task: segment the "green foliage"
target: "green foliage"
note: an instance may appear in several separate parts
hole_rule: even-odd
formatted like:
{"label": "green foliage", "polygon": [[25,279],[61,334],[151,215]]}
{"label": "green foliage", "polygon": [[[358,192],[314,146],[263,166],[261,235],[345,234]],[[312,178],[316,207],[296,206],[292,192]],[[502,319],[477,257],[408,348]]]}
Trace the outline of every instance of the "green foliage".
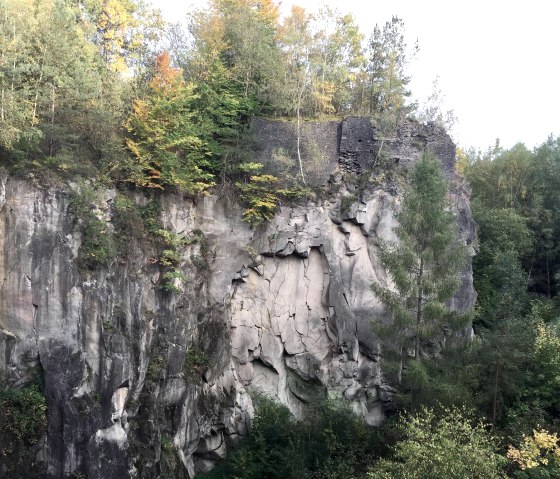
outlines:
{"label": "green foliage", "polygon": [[147,204],[141,208],[140,213],[144,227],[147,233],[155,236],[160,231],[161,227],[161,222],[160,218],[161,212],[161,204],[156,198],[152,198],[154,199],[149,200]]}
{"label": "green foliage", "polygon": [[231,454],[226,462],[210,473],[196,476],[202,478],[233,478],[242,477],[246,479],[274,478],[291,479],[301,478],[316,479],[352,479],[362,474],[380,442],[378,430],[367,425],[339,401],[329,400],[311,409],[304,421],[296,422],[287,409],[265,398],[259,400],[255,417],[252,424],[250,433]]}
{"label": "green foliage", "polygon": [[167,271],[161,275],[160,284],[160,288],[164,291],[171,293],[178,294],[182,293],[182,285],[186,283],[188,279],[186,275],[176,267],[173,267],[171,270]]}
{"label": "green foliage", "polygon": [[137,162],[129,164],[128,179],[139,186],[162,189],[168,185],[190,194],[195,194],[207,189],[215,184],[216,174],[220,169],[220,158],[223,151],[223,143],[238,135],[243,125],[242,118],[246,116],[251,107],[250,101],[242,96],[238,88],[229,82],[222,67],[216,66],[207,81],[196,84],[184,82],[179,70],[171,68],[169,56],[163,53],[158,58],[155,72],[146,95],[136,100],[126,126],[129,136],[125,142]]}
{"label": "green foliage", "polygon": [[46,412],[47,408],[45,398],[36,386],[32,385],[17,389],[8,389],[0,386],[0,409],[2,413],[0,417],[0,456],[6,462],[12,461],[16,464],[22,461],[31,447],[39,441],[46,431]]}
{"label": "green foliage", "polygon": [[[0,145],[3,155],[18,172],[27,174],[31,171],[67,178],[81,174],[100,175],[100,170],[112,159],[119,156],[121,142],[120,123],[131,84],[107,69],[98,47],[93,41],[97,18],[86,13],[82,5],[75,2],[49,0],[38,2],[27,0],[5,0],[0,7],[0,34],[3,60],[0,69],[0,89],[2,93],[0,103]],[[119,0],[113,0],[107,3],[117,4]]]}
{"label": "green foliage", "polygon": [[369,103],[369,112],[372,116],[374,123],[384,137],[394,130],[402,119],[415,108],[405,103],[411,93],[407,88],[410,78],[406,76],[406,67],[407,63],[406,46],[404,39],[404,22],[397,17],[393,16],[390,22],[386,22],[382,29],[376,25],[368,45],[369,61],[367,68],[369,79],[369,90],[367,96]]}
{"label": "green foliage", "polygon": [[547,345],[553,345],[559,334],[554,325],[558,316],[556,301],[547,299],[557,294],[553,272],[557,269],[559,260],[556,230],[560,226],[557,204],[554,200],[558,186],[558,141],[551,139],[532,153],[521,144],[505,151],[498,146],[483,155],[471,152],[463,156],[462,167],[472,186],[473,215],[478,224],[479,254],[473,259],[474,281],[478,294],[475,325],[478,337],[469,356],[464,358],[475,371],[476,380],[470,386],[472,398],[480,413],[486,415],[508,441],[519,443],[523,434],[528,435],[538,426],[558,431],[560,412],[553,397],[558,397],[559,391],[555,371],[557,367],[551,364],[549,353],[555,349],[542,348],[543,337]]}
{"label": "green foliage", "polygon": [[405,437],[395,445],[391,459],[380,459],[368,474],[368,479],[476,479],[480,478],[491,479],[506,478],[503,469],[505,458],[496,453],[497,443],[482,423],[476,423],[466,411],[457,409],[446,410],[439,418],[432,410],[422,409],[416,416],[402,417],[400,426]]}
{"label": "green foliage", "polygon": [[92,270],[101,267],[106,267],[110,265],[117,253],[113,237],[109,231],[107,223],[97,218],[92,218],[87,220],[82,227],[83,240],[80,249],[80,261],[81,265],[88,269]]}
{"label": "green foliage", "polygon": [[210,358],[199,346],[193,345],[186,351],[183,366],[183,370],[186,377],[192,380],[195,380],[201,377],[201,376],[210,364]]}
{"label": "green foliage", "polygon": [[250,206],[244,212],[243,219],[253,226],[257,226],[272,219],[276,211],[278,205],[279,199],[276,192],[278,179],[271,175],[259,175],[252,175],[247,183],[238,182],[237,185],[241,192],[241,199]]}
{"label": "green foliage", "polygon": [[467,157],[469,161],[465,166],[465,175],[471,184],[473,192],[473,214],[478,223],[481,237],[481,260],[474,264],[475,275],[482,278],[487,274],[486,267],[492,268],[494,264],[492,256],[500,251],[518,257],[517,261],[526,272],[529,291],[551,297],[557,293],[553,275],[560,265],[560,215],[555,194],[560,185],[560,143],[552,138],[532,153],[521,143],[506,151],[497,147],[485,154],[470,152]]}
{"label": "green foliage", "polygon": [[[201,242],[201,252],[203,243],[204,244],[202,232],[199,230],[194,231],[190,236],[181,235],[164,228],[159,223],[159,228],[155,228],[156,224],[154,218],[147,217],[152,223],[153,231],[153,240],[157,243],[160,250],[159,263],[163,268],[160,277],[160,288],[164,291],[175,294],[180,294],[182,291],[182,286],[188,282],[188,278],[181,268],[181,263],[183,259],[183,247],[199,242]],[[151,209],[152,207],[148,205],[149,209],[144,211],[144,215],[152,214]]]}
{"label": "green foliage", "polygon": [[287,201],[301,199],[309,194],[309,190],[296,183],[284,187],[278,178],[272,175],[266,174],[261,174],[262,165],[258,163],[245,163],[239,165],[239,171],[246,173],[259,173],[253,174],[245,181],[239,181],[235,184],[239,189],[241,193],[241,200],[248,206],[243,215],[243,219],[249,223],[254,227],[256,227],[272,219],[279,205],[283,201]]}
{"label": "green foliage", "polygon": [[161,348],[156,347],[152,347],[146,372],[146,380],[155,381],[161,376],[162,372],[166,366],[166,357],[164,353]]}
{"label": "green foliage", "polygon": [[109,266],[117,254],[117,249],[114,238],[107,223],[99,218],[95,212],[96,204],[98,201],[98,196],[94,188],[85,183],[81,183],[80,190],[71,193],[69,201],[69,209],[80,221],[79,226],[82,236],[82,240],[79,252],[79,263],[81,267],[91,270]]}
{"label": "green foliage", "polygon": [[118,251],[120,257],[126,258],[133,254],[133,245],[139,242],[153,240],[156,236],[156,231],[162,228],[159,221],[160,207],[159,201],[155,200],[151,200],[144,206],[139,205],[131,195],[124,191],[118,191],[113,204],[112,213],[112,222],[114,226],[115,234],[115,239]]}
{"label": "green foliage", "polygon": [[129,179],[140,187],[161,188],[165,186],[173,186],[192,194],[199,192],[213,185],[213,175],[210,170],[209,157],[212,153],[202,138],[204,134],[197,123],[199,117],[193,105],[197,99],[193,85],[188,85],[183,82],[179,72],[170,68],[168,56],[161,55],[158,59],[157,69],[150,85],[150,90],[146,98],[135,100],[133,113],[128,119],[126,127],[130,135],[126,144],[137,161],[138,165],[132,165]]}
{"label": "green foliage", "polygon": [[408,369],[405,378],[413,396],[418,394],[428,376],[422,364],[410,364],[408,350],[412,350],[414,360],[420,363],[422,348],[442,335],[443,329],[457,330],[465,326],[469,318],[449,309],[448,302],[459,287],[461,270],[464,266],[466,250],[458,235],[456,220],[447,201],[447,184],[437,161],[425,154],[413,170],[409,189],[405,193],[400,210],[396,216],[399,223],[395,231],[398,242],[390,245],[384,244],[381,248],[381,260],[394,286],[394,290],[376,283],[371,287],[391,315],[388,322],[373,322],[374,330],[382,339],[385,357],[396,356],[398,363],[397,380],[401,382],[401,373],[406,361]]}

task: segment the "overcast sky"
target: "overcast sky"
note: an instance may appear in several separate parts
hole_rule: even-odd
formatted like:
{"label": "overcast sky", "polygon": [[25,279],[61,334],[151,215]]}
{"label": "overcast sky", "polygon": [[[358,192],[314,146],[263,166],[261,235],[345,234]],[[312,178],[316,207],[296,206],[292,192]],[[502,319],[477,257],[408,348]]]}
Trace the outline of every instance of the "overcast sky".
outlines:
{"label": "overcast sky", "polygon": [[[382,25],[395,14],[404,20],[408,43],[412,45],[417,39],[421,50],[411,66],[411,90],[420,100],[429,94],[434,78],[439,74],[439,85],[446,98],[447,108],[453,109],[459,121],[455,128],[455,140],[462,147],[473,146],[484,150],[498,139],[507,148],[521,141],[531,148],[545,141],[549,134],[560,136],[560,2],[553,0],[534,0],[529,2],[516,0],[477,0],[461,1],[439,0],[343,0],[282,0],[282,10],[287,12],[294,3],[314,12],[322,4],[332,5],[342,13],[351,12],[368,38],[376,23]],[[169,20],[177,21],[183,18],[193,5],[203,5],[205,0],[153,0],[154,5],[162,9]]]}

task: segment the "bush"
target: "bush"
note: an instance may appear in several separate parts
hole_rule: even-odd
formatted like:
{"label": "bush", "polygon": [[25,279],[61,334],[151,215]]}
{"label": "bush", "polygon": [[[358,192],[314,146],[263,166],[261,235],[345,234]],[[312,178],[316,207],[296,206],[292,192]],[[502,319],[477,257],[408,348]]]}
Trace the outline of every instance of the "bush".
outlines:
{"label": "bush", "polygon": [[103,221],[93,216],[83,224],[82,231],[82,241],[79,253],[80,255],[80,264],[86,268],[92,270],[102,267],[108,266],[117,255],[117,250],[113,236],[108,230],[107,224]]}
{"label": "bush", "polygon": [[210,364],[210,358],[199,346],[193,345],[186,352],[183,367],[184,373],[186,377],[192,380],[195,380],[201,377],[201,376]]}
{"label": "bush", "polygon": [[338,401],[328,400],[311,409],[306,419],[300,422],[296,422],[287,408],[268,399],[262,398],[258,400],[256,414],[249,434],[232,453],[225,462],[209,473],[198,477],[208,479],[228,478],[260,479],[264,478],[293,479],[354,479],[364,473],[374,451],[378,446],[379,430],[367,425],[345,405]]}
{"label": "bush", "polygon": [[507,456],[518,466],[520,470],[515,471],[515,477],[521,479],[556,479],[560,478],[560,441],[557,434],[542,430],[533,430],[532,437],[524,436],[523,441],[519,449],[510,445],[508,451]]}
{"label": "bush", "polygon": [[19,389],[6,389],[0,386],[0,463],[4,462],[4,459],[21,462],[30,448],[40,440],[46,430],[46,402],[45,398],[36,386],[29,386]]}
{"label": "bush", "polygon": [[117,249],[113,235],[108,229],[108,225],[95,214],[94,209],[96,201],[98,201],[98,195],[94,188],[84,183],[80,188],[80,192],[73,192],[70,196],[70,211],[81,221],[80,226],[80,230],[82,234],[82,240],[79,252],[79,265],[90,270],[108,266],[117,255]]}
{"label": "bush", "polygon": [[466,410],[454,409],[446,409],[441,417],[437,417],[432,410],[422,409],[417,416],[402,417],[400,426],[405,437],[394,446],[392,459],[380,459],[368,475],[368,479],[480,479],[498,479],[506,477],[502,471],[506,459],[496,453],[496,443],[483,424],[473,422]]}

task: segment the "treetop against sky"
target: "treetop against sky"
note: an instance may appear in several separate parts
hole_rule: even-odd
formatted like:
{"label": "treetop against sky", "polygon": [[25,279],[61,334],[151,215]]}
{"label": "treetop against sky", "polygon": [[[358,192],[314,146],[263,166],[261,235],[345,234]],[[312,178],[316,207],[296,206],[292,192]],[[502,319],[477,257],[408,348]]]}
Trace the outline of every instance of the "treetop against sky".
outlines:
{"label": "treetop against sky", "polygon": [[[560,13],[560,3],[543,0],[529,2],[491,2],[480,0],[463,3],[429,0],[420,3],[415,0],[396,0],[380,2],[364,2],[360,0],[282,0],[281,9],[286,14],[295,3],[310,11],[316,11],[320,5],[325,4],[354,15],[364,34],[369,37],[376,23],[382,25],[395,14],[403,19],[406,27],[407,43],[411,46],[417,39],[421,50],[410,66],[411,89],[415,98],[421,102],[431,93],[433,79],[439,75],[439,85],[446,97],[445,109],[453,109],[459,121],[454,130],[455,139],[461,146],[485,149],[499,138],[504,146],[510,147],[517,142],[523,142],[530,148],[543,142],[549,134],[560,135],[560,127],[557,121],[557,113],[560,109],[560,91],[556,83],[560,69],[558,63],[550,60],[556,57],[556,21]],[[168,20],[175,22],[185,18],[186,13],[205,4],[204,0],[161,0],[152,2],[162,10]]]}

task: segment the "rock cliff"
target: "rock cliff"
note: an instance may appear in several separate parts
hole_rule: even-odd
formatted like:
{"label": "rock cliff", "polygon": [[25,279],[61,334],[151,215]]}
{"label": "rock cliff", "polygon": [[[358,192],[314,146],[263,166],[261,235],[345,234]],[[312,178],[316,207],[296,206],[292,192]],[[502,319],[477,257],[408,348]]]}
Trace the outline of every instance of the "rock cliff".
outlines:
{"label": "rock cliff", "polygon": [[[166,292],[159,287],[162,270],[142,243],[131,244],[128,257],[91,272],[80,268],[77,260],[82,239],[78,220],[69,210],[69,191],[34,187],[30,182],[3,177],[0,190],[0,375],[11,388],[27,383],[33,369],[41,372],[48,409],[46,437],[34,447],[33,456],[44,477],[124,478],[129,477],[194,477],[195,471],[209,469],[245,431],[253,410],[253,395],[260,393],[276,397],[299,418],[308,404],[328,395],[340,394],[371,424],[380,424],[391,405],[393,388],[386,383],[377,340],[368,324],[383,311],[369,284],[387,281],[378,256],[380,239],[393,239],[394,213],[399,204],[399,182],[384,180],[379,166],[371,173],[380,145],[367,118],[350,118],[342,122],[305,123],[303,140],[304,158],[319,157],[309,174],[313,185],[324,185],[322,195],[304,205],[281,208],[270,223],[253,231],[241,218],[242,210],[212,195],[193,200],[170,194],[161,196],[163,225],[182,236],[195,234],[201,240],[182,246],[179,264],[187,279],[179,294]],[[394,139],[386,140],[381,159],[395,171],[406,172],[426,147],[436,154],[452,183],[461,231],[468,245],[475,240],[467,195],[453,169],[455,151],[451,140],[439,127],[406,121]],[[256,158],[274,169],[274,152],[294,153],[294,132],[290,124],[259,119],[251,125],[258,144]],[[456,310],[472,308],[475,299],[470,266],[464,272],[463,285],[453,300]],[[105,190],[103,199],[90,207],[112,232],[114,190]]]}

